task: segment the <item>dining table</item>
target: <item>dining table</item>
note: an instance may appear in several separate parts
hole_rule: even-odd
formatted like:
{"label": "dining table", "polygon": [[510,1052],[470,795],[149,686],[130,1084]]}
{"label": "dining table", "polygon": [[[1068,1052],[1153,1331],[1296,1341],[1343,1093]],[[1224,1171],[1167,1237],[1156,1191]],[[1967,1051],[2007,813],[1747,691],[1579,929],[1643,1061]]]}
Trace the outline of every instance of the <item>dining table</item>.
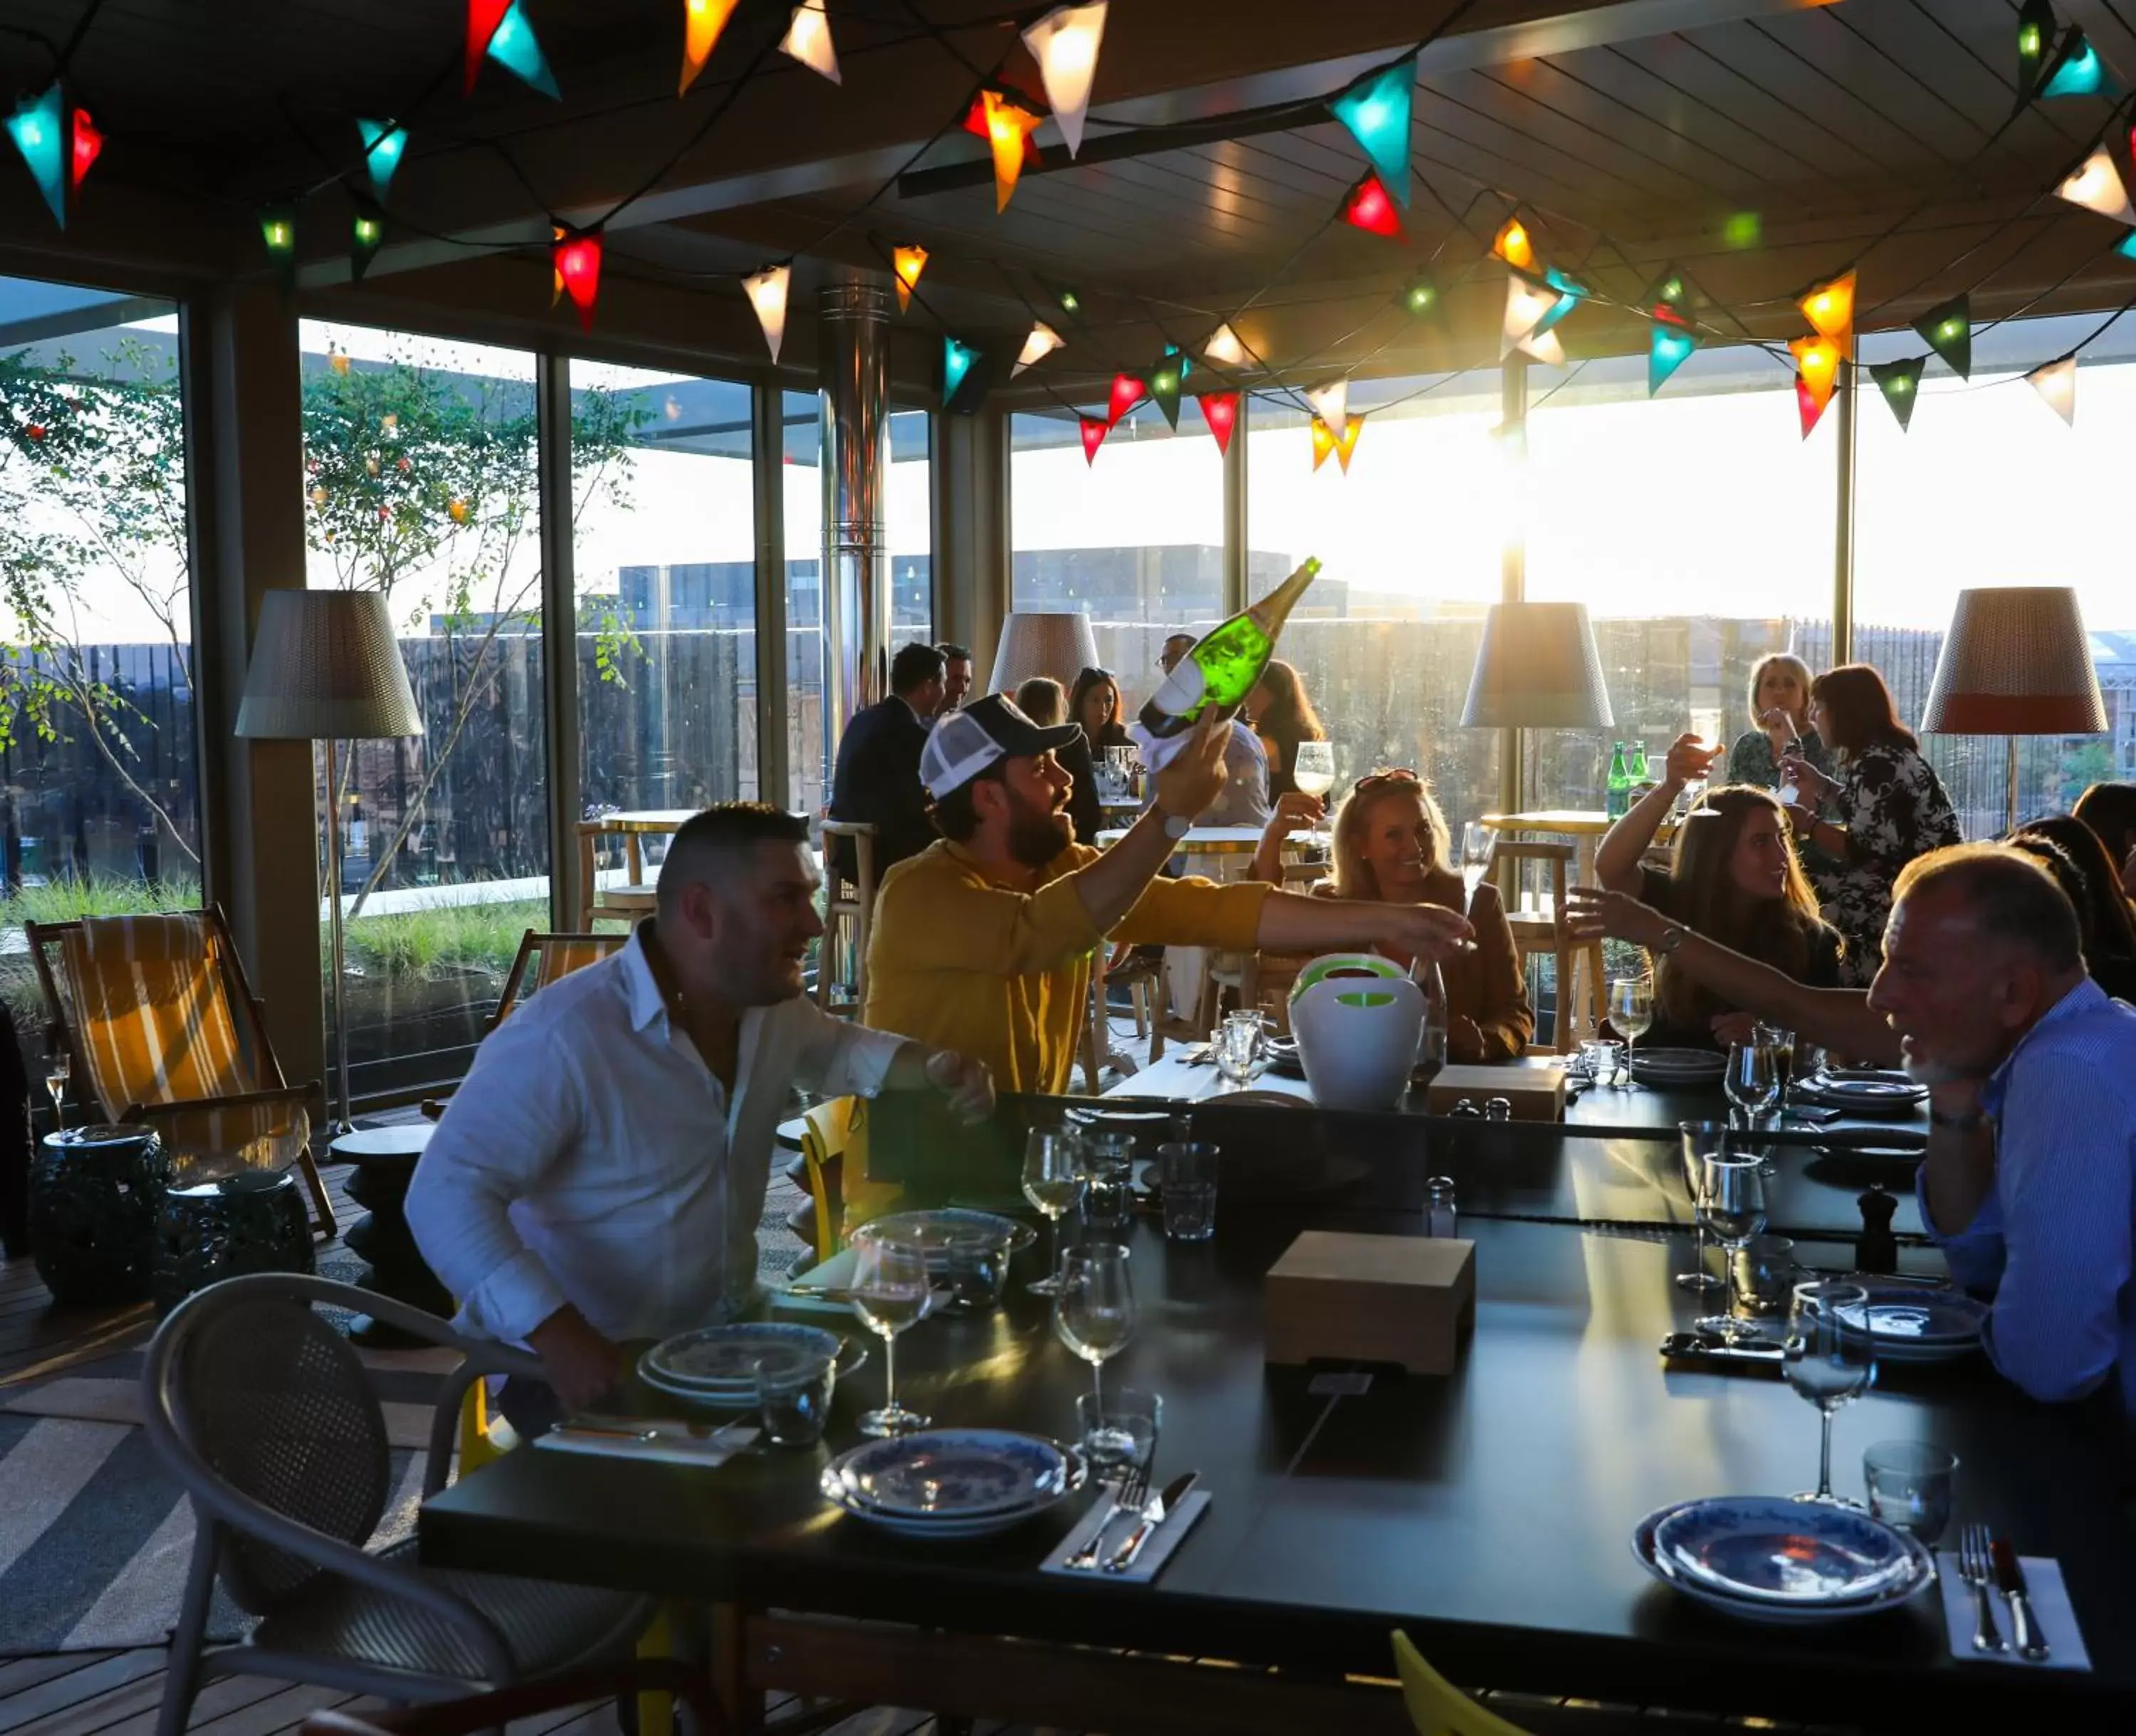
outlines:
{"label": "dining table", "polygon": [[[1127,1246],[1141,1325],[1104,1378],[1164,1395],[1153,1481],[1194,1468],[1212,1500],[1150,1583],[1040,1572],[1095,1491],[993,1536],[941,1543],[892,1536],[841,1513],[818,1491],[822,1470],[883,1393],[880,1354],[837,1384],[826,1447],[744,1453],[712,1471],[517,1450],[425,1503],[417,1535],[425,1563],[625,1588],[711,1607],[720,1692],[745,1729],[770,1694],[786,1692],[1106,1731],[1406,1730],[1386,1679],[1398,1628],[1453,1682],[1723,1718],[1762,1718],[1869,1730],[2046,1724],[2110,1729],[2136,1714],[2136,1651],[2113,1640],[2136,1623],[2136,1532],[2126,1500],[2128,1434],[2116,1404],[2039,1405],[2001,1379],[1979,1354],[1944,1367],[1890,1366],[1836,1421],[1837,1492],[1858,1494],[1861,1454],[1873,1442],[1918,1439],[1958,1455],[1958,1511],[2058,1562],[2090,1652],[2089,1670],[2030,1669],[1954,1655],[1935,1589],[1893,1610],[1827,1626],[1755,1626],[1694,1603],[1648,1576],[1630,1545],[1641,1517],[1684,1498],[1803,1489],[1817,1468],[1818,1413],[1767,1369],[1714,1371],[1663,1359],[1660,1341],[1711,1306],[1670,1281],[1694,1257],[1682,1169],[1662,1140],[1556,1126],[1195,1102],[1144,1109],[1129,1099],[1003,1099],[1007,1126],[965,1130],[1000,1194],[1013,1194],[1022,1130],[1052,1118],[1185,1115],[1226,1150],[1211,1241],[1172,1242],[1146,1211],[1103,1234]],[[1302,1229],[1420,1235],[1422,1174],[1451,1174],[1476,1277],[1473,1321],[1450,1374],[1424,1377],[1337,1359],[1294,1367],[1268,1361],[1265,1276]],[[1090,1372],[1059,1343],[1022,1255],[999,1310],[925,1319],[898,1340],[898,1393],[936,1422],[1069,1437]],[[901,1140],[881,1113],[905,1093],[879,1099],[871,1153],[959,1138],[933,1122]],[[1230,1160],[1257,1128],[1299,1185]],[[1840,1238],[1799,1248],[1805,1265],[1844,1272],[1853,1252]],[[1787,1167],[1814,1150],[1778,1147],[1783,1179],[1843,1199],[1844,1189]],[[1901,1268],[1933,1277],[1940,1256],[1910,1241]]]}

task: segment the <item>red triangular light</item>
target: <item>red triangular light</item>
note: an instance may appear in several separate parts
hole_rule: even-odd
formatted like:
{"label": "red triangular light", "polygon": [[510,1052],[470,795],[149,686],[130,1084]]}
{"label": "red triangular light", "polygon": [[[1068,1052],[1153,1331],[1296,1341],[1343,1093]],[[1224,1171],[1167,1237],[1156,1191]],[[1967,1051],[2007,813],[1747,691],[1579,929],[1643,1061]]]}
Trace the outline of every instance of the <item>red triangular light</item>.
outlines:
{"label": "red triangular light", "polygon": [[1079,416],[1080,436],[1086,459],[1086,464],[1094,464],[1096,452],[1108,434],[1112,425],[1103,419],[1086,415]]}
{"label": "red triangular light", "polygon": [[1342,216],[1348,223],[1367,232],[1389,238],[1398,238],[1402,233],[1394,201],[1385,186],[1376,175],[1367,175],[1353,187],[1343,207]]}
{"label": "red triangular light", "polygon": [[86,110],[77,107],[72,110],[70,120],[70,153],[69,170],[69,193],[77,193],[88,172],[100,154],[105,142],[104,135],[95,126]]}
{"label": "red triangular light", "polygon": [[1215,438],[1221,455],[1227,453],[1229,441],[1235,429],[1239,409],[1240,396],[1236,391],[1202,394],[1197,399],[1205,421]]}
{"label": "red triangular light", "polygon": [[1115,375],[1110,390],[1107,427],[1114,425],[1147,395],[1147,387],[1142,379],[1124,373]]}

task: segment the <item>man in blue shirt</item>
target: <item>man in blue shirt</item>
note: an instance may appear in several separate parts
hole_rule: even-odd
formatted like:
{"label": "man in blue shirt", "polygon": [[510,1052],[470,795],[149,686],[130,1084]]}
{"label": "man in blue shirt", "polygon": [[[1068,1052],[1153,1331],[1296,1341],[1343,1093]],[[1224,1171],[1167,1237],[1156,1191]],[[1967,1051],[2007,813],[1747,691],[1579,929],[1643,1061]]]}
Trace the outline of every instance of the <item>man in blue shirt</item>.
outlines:
{"label": "man in blue shirt", "polygon": [[2086,974],[2074,907],[2037,863],[2002,845],[1973,844],[1943,849],[1916,859],[1901,873],[1870,1004],[1901,1034],[1909,1068],[1930,1087],[1932,1132],[1916,1185],[1924,1218],[1963,1287],[1994,1298],[1984,1344],[1996,1368],[2031,1397],[2046,1401],[2072,1401],[2118,1380],[2124,1406],[2136,1409],[2136,1285],[2132,1285],[2132,1247],[2136,1247],[2136,1009],[2109,998]]}

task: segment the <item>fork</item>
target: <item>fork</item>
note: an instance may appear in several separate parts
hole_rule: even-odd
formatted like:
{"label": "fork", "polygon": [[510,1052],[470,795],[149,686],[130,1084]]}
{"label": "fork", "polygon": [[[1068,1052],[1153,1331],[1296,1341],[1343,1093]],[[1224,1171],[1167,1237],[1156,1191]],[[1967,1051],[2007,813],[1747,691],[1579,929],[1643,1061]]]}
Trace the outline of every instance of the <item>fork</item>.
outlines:
{"label": "fork", "polygon": [[2007,1648],[1995,1624],[1990,1593],[1991,1575],[1989,1532],[1983,1524],[1966,1524],[1961,1534],[1959,1560],[1960,1576],[1973,1588],[1975,1607],[1975,1628],[1971,1645],[1975,1651],[2000,1653]]}
{"label": "fork", "polygon": [[1119,1486],[1110,1509],[1083,1548],[1066,1560],[1063,1566],[1075,1570],[1095,1569],[1104,1536],[1115,1520],[1129,1512],[1140,1513],[1148,1497],[1149,1464],[1146,1458],[1134,1461]]}

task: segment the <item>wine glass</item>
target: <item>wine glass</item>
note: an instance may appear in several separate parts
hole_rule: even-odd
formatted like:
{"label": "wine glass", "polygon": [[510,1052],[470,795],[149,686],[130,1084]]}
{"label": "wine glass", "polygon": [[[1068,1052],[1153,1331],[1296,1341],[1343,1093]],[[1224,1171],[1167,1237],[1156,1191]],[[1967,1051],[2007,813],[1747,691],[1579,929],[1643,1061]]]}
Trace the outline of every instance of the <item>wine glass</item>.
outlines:
{"label": "wine glass", "polygon": [[[1832,1420],[1837,1409],[1866,1390],[1873,1381],[1874,1363],[1867,1294],[1862,1286],[1826,1280],[1795,1286],[1788,1332],[1783,1345],[1783,1369],[1788,1382],[1800,1395],[1819,1408],[1822,1423],[1820,1468],[1816,1493],[1799,1498],[1842,1505],[1855,1505],[1833,1495],[1831,1486]],[[1845,1315],[1856,1314],[1860,1327],[1849,1327]]]}
{"label": "wine glass", "polygon": [[852,1307],[862,1323],[883,1338],[885,1347],[885,1403],[881,1408],[864,1413],[857,1422],[862,1433],[875,1437],[895,1436],[926,1427],[930,1419],[899,1403],[895,1392],[895,1345],[897,1335],[920,1320],[928,1310],[931,1288],[924,1247],[917,1242],[874,1232],[864,1226],[852,1238],[855,1260],[851,1291]]}
{"label": "wine glass", "polygon": [[1490,829],[1479,822],[1471,821],[1464,824],[1461,843],[1461,867],[1466,897],[1464,905],[1473,905],[1476,892],[1488,870],[1493,842]]}
{"label": "wine glass", "polygon": [[1299,742],[1295,750],[1292,773],[1294,784],[1303,794],[1323,797],[1331,790],[1335,780],[1334,747],[1332,742],[1321,741]]}
{"label": "wine glass", "polygon": [[1674,1282],[1678,1287],[1700,1294],[1721,1286],[1723,1281],[1711,1273],[1706,1255],[1707,1232],[1704,1219],[1696,1211],[1702,1186],[1705,1159],[1711,1151],[1727,1150],[1732,1130],[1724,1124],[1709,1121],[1679,1122],[1681,1167],[1685,1185],[1693,1208],[1695,1223],[1695,1262],[1692,1270],[1675,1275]]}
{"label": "wine glass", "polygon": [[47,1035],[45,1082],[54,1106],[56,1128],[65,1130],[64,1100],[71,1075],[71,1051],[64,1031],[56,1030]]}
{"label": "wine glass", "polygon": [[1056,1334],[1071,1351],[1090,1363],[1093,1372],[1092,1413],[1100,1422],[1086,1445],[1096,1457],[1117,1457],[1134,1449],[1132,1440],[1114,1440],[1105,1423],[1102,1393],[1102,1365],[1131,1340],[1137,1325],[1137,1308],[1129,1266],[1129,1249],[1115,1243],[1088,1244],[1070,1255],[1062,1270],[1052,1316]]}
{"label": "wine glass", "polygon": [[1775,1108],[1780,1099],[1780,1080],[1774,1048],[1763,1042],[1732,1044],[1728,1053],[1724,1082],[1725,1094],[1734,1109],[1742,1111],[1748,1128],[1755,1129],[1762,1117]]}
{"label": "wine glass", "polygon": [[1057,1294],[1061,1286],[1060,1220],[1078,1204],[1087,1182],[1075,1138],[1065,1130],[1034,1128],[1027,1134],[1022,1177],[1022,1189],[1026,1198],[1051,1223],[1050,1261],[1046,1276],[1027,1285],[1030,1292],[1048,1296]]}
{"label": "wine glass", "polygon": [[[1625,1039],[1625,1071],[1631,1077],[1636,1038],[1645,1033],[1652,1026],[1653,985],[1651,976],[1643,976],[1612,980],[1609,988],[1608,1018],[1611,1026]],[[1566,991],[1561,985],[1561,996]]]}
{"label": "wine glass", "polygon": [[1211,1038],[1219,1072],[1234,1088],[1243,1087],[1256,1077],[1266,1065],[1266,1024],[1263,1015],[1255,1009],[1228,1013]]}
{"label": "wine glass", "polygon": [[1760,1159],[1753,1155],[1724,1150],[1705,1155],[1697,1204],[1699,1223],[1723,1246],[1726,1275],[1723,1313],[1698,1320],[1700,1331],[1717,1334],[1731,1346],[1747,1335],[1736,1316],[1735,1253],[1765,1228],[1767,1221],[1766,1201]]}

